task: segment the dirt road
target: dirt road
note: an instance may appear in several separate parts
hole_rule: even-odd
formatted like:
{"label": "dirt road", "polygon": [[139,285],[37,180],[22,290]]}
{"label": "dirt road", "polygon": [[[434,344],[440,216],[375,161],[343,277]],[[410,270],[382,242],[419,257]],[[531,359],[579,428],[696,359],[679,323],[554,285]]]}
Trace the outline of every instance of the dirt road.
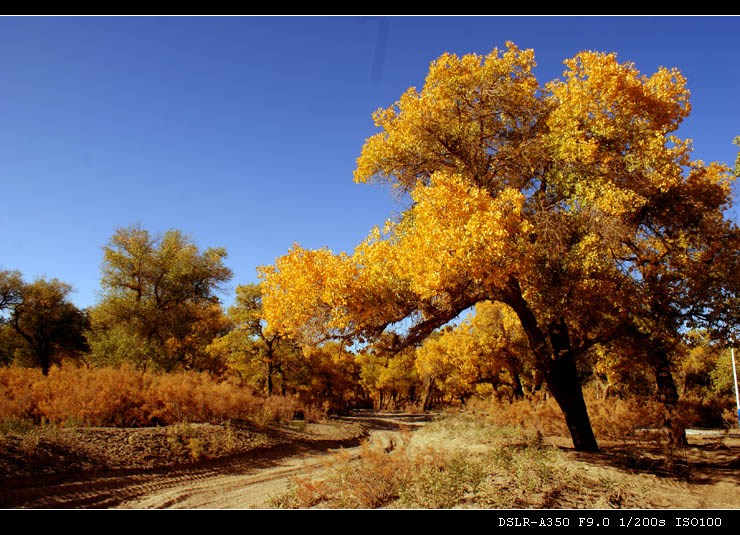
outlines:
{"label": "dirt road", "polygon": [[[359,440],[341,444],[329,442],[284,444],[224,460],[207,462],[175,469],[124,472],[119,470],[101,474],[90,474],[76,479],[60,481],[47,480],[30,487],[17,489],[0,496],[3,507],[44,508],[247,508],[268,506],[270,498],[286,491],[295,477],[306,475],[317,476],[324,470],[340,448],[351,457],[359,455]],[[409,414],[380,415],[368,413],[347,418],[360,423],[368,430],[370,443],[385,450],[394,448],[408,431],[424,423],[424,418]]]}

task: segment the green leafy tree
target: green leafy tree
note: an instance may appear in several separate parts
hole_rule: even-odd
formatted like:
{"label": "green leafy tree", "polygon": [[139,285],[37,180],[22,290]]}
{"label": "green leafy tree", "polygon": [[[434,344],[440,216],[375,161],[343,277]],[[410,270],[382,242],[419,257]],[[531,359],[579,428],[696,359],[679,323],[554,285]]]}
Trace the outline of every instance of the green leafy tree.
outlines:
{"label": "green leafy tree", "polygon": [[675,356],[673,364],[680,394],[683,417],[688,419],[692,425],[706,427],[722,426],[723,422],[722,418],[725,411],[734,413],[734,391],[732,387],[732,373],[730,351],[724,344],[711,339],[710,332],[703,330],[692,330],[687,333],[685,342]]}
{"label": "green leafy tree", "polygon": [[6,366],[15,363],[31,362],[33,357],[26,343],[23,339],[12,326],[0,321],[0,366]]}
{"label": "green leafy tree", "polygon": [[227,254],[224,248],[210,248],[202,251],[187,237],[177,230],[171,230],[158,237],[137,226],[117,229],[104,251],[102,286],[103,290],[102,300],[91,312],[92,328],[88,336],[93,361],[100,363],[116,363],[126,360],[141,366],[150,366],[165,370],[172,370],[176,368],[219,371],[222,366],[205,350],[214,338],[226,332],[229,325],[216,294],[222,284],[230,280],[232,273],[223,263]]}
{"label": "green leafy tree", "polygon": [[70,302],[69,295],[72,290],[71,286],[56,279],[38,279],[32,283],[24,283],[19,272],[0,272],[0,312],[4,311],[0,335],[0,342],[4,345],[1,358],[6,362],[13,360],[30,360],[30,364],[41,367],[44,375],[48,374],[51,365],[62,360],[66,357],[77,358],[87,347],[83,333],[88,324],[87,316]]}
{"label": "green leafy tree", "polygon": [[9,310],[21,301],[21,294],[24,284],[20,271],[0,271],[0,313]]}
{"label": "green leafy tree", "polygon": [[229,308],[228,317],[232,324],[231,330],[213,341],[209,348],[210,353],[226,361],[230,369],[249,382],[256,388],[263,390],[267,395],[273,394],[278,387],[284,395],[289,385],[291,372],[301,358],[301,352],[297,345],[289,339],[274,333],[268,333],[263,317],[261,291],[257,283],[237,286],[235,304]]}

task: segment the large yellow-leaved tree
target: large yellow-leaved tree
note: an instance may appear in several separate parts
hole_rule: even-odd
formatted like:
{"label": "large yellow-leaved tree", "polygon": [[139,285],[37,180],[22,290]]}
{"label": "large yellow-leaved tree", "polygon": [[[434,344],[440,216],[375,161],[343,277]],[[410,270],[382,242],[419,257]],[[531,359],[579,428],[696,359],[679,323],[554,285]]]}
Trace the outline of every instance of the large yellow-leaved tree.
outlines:
{"label": "large yellow-leaved tree", "polygon": [[503,302],[514,312],[527,339],[536,369],[563,411],[576,450],[597,450],[575,365],[593,345],[617,339],[630,342],[651,359],[661,395],[669,406],[675,405],[675,388],[666,361],[685,323],[719,319],[723,304],[714,298],[727,293],[726,278],[735,262],[722,256],[728,242],[737,243],[737,229],[722,215],[730,203],[731,171],[724,165],[692,161],[690,143],[673,135],[690,110],[686,80],[677,70],[662,68],[650,76],[641,75],[632,63],[620,63],[614,54],[584,51],[568,61],[562,77],[543,85],[534,77],[534,53],[511,44],[486,56],[445,54],[432,63],[422,90],[409,88],[393,106],[376,112],[373,119],[380,131],[365,142],[355,173],[356,182],[388,182],[409,196],[411,206],[398,218],[375,230],[350,254],[296,247],[262,271],[264,312],[271,328],[312,344],[336,337],[371,342],[389,331],[397,332],[398,348],[416,344],[468,308],[482,301]]}

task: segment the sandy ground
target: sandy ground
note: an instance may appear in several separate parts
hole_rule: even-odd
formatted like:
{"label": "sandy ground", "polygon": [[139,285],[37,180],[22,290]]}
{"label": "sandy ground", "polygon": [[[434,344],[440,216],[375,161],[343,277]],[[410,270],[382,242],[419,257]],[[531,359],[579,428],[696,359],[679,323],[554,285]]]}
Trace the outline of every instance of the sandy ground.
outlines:
{"label": "sandy ground", "polygon": [[[183,451],[173,457],[177,462],[161,467],[162,457],[150,452],[150,458],[136,462],[123,446],[107,462],[107,467],[70,472],[36,467],[40,473],[0,479],[0,508],[115,508],[138,509],[163,508],[265,508],[271,506],[271,499],[287,491],[296,478],[320,478],[338,456],[351,459],[359,457],[360,443],[367,439],[372,446],[388,452],[405,441],[417,439],[413,431],[425,423],[425,418],[410,414],[381,415],[366,414],[323,424],[312,424],[293,429],[289,427],[264,433],[252,430],[230,431],[230,446],[240,448],[240,453],[212,459],[182,462]],[[740,436],[732,435],[719,436],[690,436],[690,446],[676,458],[676,464],[688,467],[685,473],[675,467],[668,473],[661,453],[644,446],[622,443],[602,443],[602,452],[595,454],[583,454],[572,451],[565,439],[551,439],[567,454],[569,459],[594,476],[600,475],[625,482],[638,493],[639,501],[630,507],[653,508],[740,508]],[[66,452],[70,466],[91,461],[78,452],[71,456]],[[136,440],[120,438],[112,432],[115,440],[106,435],[106,440],[115,444],[137,444]],[[8,458],[8,444],[0,444],[0,460]],[[216,429],[203,428],[205,435],[219,436]],[[163,443],[170,447],[179,445],[171,437]],[[130,463],[128,468],[109,468],[117,463]],[[158,442],[150,436],[146,436],[146,444]],[[0,468],[13,471],[0,461]]]}
{"label": "sandy ground", "polygon": [[318,477],[341,450],[343,456],[355,457],[359,455],[359,445],[367,438],[382,448],[389,449],[409,431],[401,431],[420,424],[416,415],[396,415],[388,418],[372,415],[348,418],[323,424],[312,424],[299,430],[284,429],[263,436],[254,432],[252,439],[257,446],[244,453],[223,458],[157,468],[140,469],[88,470],[77,474],[63,473],[10,478],[0,483],[0,508],[216,508],[269,508],[271,498],[287,491],[295,477],[304,476]]}
{"label": "sandy ground", "polygon": [[[668,455],[664,449],[643,443],[600,441],[601,452],[594,454],[581,453],[573,451],[569,442],[561,438],[551,438],[567,455],[570,461],[578,463],[585,472],[597,477],[602,476],[621,483],[634,492],[632,502],[625,505],[631,508],[654,509],[740,509],[740,432],[703,435],[699,434],[688,434],[689,446]],[[575,502],[572,507],[579,507]]]}

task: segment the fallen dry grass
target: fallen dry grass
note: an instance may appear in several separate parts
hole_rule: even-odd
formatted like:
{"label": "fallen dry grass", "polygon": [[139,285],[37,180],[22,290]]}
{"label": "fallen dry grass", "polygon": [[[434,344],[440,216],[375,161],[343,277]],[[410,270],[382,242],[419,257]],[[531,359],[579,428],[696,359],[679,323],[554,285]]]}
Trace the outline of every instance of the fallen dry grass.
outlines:
{"label": "fallen dry grass", "polygon": [[667,453],[658,442],[605,441],[601,454],[582,454],[575,452],[558,436],[546,436],[538,426],[503,425],[482,414],[465,413],[445,416],[419,430],[408,440],[399,440],[389,448],[387,443],[365,445],[356,459],[338,456],[328,474],[320,479],[306,478],[296,480],[291,491],[274,499],[273,506],[288,508],[634,508],[668,507],[673,508],[740,507],[740,465],[740,440],[721,437],[713,442],[700,442],[680,452]]}
{"label": "fallen dry grass", "polygon": [[479,418],[464,415],[439,419],[418,430],[409,441],[405,441],[390,450],[367,444],[361,451],[359,460],[338,458],[329,476],[319,481],[308,479],[299,480],[291,492],[275,499],[274,505],[280,507],[379,508],[530,508],[557,507],[576,496],[580,507],[614,507],[623,505],[630,493],[614,481],[590,477],[576,466],[558,448],[546,443],[542,434],[515,427],[491,425]]}

